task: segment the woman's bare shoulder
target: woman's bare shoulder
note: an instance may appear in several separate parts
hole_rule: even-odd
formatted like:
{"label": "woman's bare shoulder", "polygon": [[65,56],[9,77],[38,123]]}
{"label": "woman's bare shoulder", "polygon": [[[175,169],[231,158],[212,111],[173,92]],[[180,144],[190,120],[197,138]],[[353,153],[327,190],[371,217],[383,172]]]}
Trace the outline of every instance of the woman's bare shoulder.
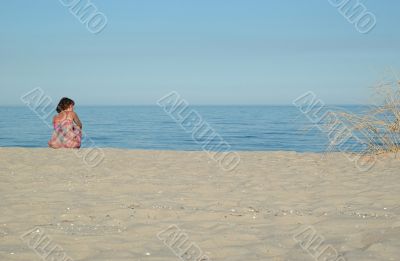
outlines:
{"label": "woman's bare shoulder", "polygon": [[76,116],[77,118],[77,113],[73,111],[72,112],[71,110],[70,115],[75,118]]}

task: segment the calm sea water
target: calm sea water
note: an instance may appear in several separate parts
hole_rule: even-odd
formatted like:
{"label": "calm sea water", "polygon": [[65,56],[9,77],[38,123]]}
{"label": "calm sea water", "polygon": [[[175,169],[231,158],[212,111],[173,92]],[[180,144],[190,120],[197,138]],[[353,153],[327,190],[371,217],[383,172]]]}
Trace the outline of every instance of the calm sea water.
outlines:
{"label": "calm sea water", "polygon": [[[296,108],[292,106],[194,106],[190,108],[197,111],[204,119],[212,127],[231,145],[233,150],[260,151],[274,151],[279,150],[305,152],[318,152],[325,151],[328,141],[327,136],[319,130]],[[158,106],[106,107],[83,107],[77,106],[76,110],[84,125],[84,130],[97,147],[107,147],[137,149],[182,150],[201,150],[201,146],[191,138],[191,134],[186,132]],[[52,131],[36,114],[27,107],[0,107],[0,147],[46,147]],[[356,111],[361,110],[359,106],[346,106],[346,111]],[[46,121],[51,125],[51,116]]]}

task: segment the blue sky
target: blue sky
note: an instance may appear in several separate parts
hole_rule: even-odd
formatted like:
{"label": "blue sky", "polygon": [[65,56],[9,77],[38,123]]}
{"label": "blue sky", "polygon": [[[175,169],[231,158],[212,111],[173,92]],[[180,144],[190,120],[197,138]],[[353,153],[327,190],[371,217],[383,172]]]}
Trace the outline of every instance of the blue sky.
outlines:
{"label": "blue sky", "polygon": [[361,34],[326,0],[310,0],[306,1],[290,0],[203,0],[199,1],[181,0],[94,0],[90,1],[109,18],[107,26],[100,34],[93,35],[58,0],[14,0],[3,2],[0,9],[0,105],[22,105],[19,97],[35,87],[40,87],[56,101],[63,96],[70,96],[80,105],[132,105],[155,104],[159,98],[172,90],[176,90],[192,104],[291,104],[292,100],[308,90],[314,91],[326,103],[343,104],[366,103],[371,94],[371,86],[380,79],[386,69],[390,67],[400,70],[400,40],[398,15],[400,10],[400,2],[395,0],[377,1],[363,1],[364,5],[377,17],[376,27],[368,34]]}

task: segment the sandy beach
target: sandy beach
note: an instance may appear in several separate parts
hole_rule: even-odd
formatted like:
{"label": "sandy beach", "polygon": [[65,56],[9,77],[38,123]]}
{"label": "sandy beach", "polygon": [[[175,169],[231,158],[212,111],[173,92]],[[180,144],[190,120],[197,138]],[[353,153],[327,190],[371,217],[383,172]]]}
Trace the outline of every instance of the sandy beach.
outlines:
{"label": "sandy beach", "polygon": [[[0,190],[1,194],[0,211],[0,260],[48,260],[56,252],[63,253],[64,259],[53,260],[95,261],[152,260],[156,261],[193,260],[247,260],[325,260],[368,260],[399,260],[400,252],[400,161],[390,157],[380,161],[370,172],[361,172],[341,154],[304,154],[288,152],[240,152],[241,161],[237,168],[230,172],[224,171],[204,152],[141,151],[112,149],[104,149],[104,161],[96,167],[90,167],[71,150],[29,149],[20,148],[1,148],[0,153]],[[178,230],[186,241],[179,247],[173,240]],[[35,233],[50,242],[45,246],[35,239]],[[185,249],[192,247],[200,256],[185,254]],[[327,258],[327,251],[337,252],[337,257]],[[310,235],[316,240],[307,242]],[[50,249],[59,249],[52,253]]]}

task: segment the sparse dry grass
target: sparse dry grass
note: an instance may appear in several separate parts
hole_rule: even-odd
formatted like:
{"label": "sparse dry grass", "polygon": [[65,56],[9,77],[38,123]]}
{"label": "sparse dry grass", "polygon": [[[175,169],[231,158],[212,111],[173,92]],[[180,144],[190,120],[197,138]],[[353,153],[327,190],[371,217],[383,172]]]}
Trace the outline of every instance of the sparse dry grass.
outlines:
{"label": "sparse dry grass", "polygon": [[[356,146],[362,147],[362,154],[377,154],[396,153],[400,152],[400,82],[390,83],[386,82],[378,85],[375,90],[375,104],[370,106],[367,110],[359,114],[340,111],[330,111],[329,120],[324,123],[324,127],[327,128],[330,138],[330,143],[328,149],[329,151],[338,150],[343,151],[344,144],[351,139]],[[352,151],[349,148],[348,152]]]}

